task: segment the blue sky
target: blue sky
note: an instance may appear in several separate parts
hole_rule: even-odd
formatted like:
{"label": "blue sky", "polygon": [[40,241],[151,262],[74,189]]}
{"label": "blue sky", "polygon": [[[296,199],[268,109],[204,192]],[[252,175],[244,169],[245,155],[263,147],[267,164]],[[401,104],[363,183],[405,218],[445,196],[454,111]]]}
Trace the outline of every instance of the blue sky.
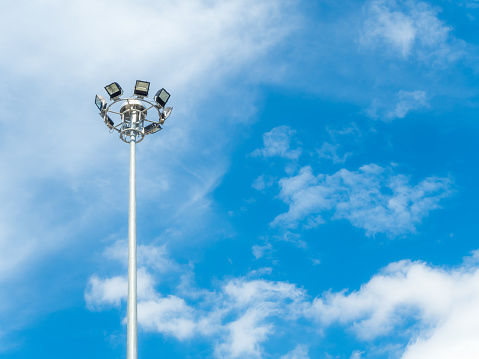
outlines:
{"label": "blue sky", "polygon": [[150,81],[152,89],[166,88],[172,95],[168,105],[175,107],[162,132],[147,137],[137,148],[138,200],[139,357],[254,359],[477,358],[479,354],[479,257],[476,219],[479,203],[477,154],[479,88],[478,45],[479,1],[398,1],[400,0],[338,1],[185,0],[179,1],[19,1],[5,5],[0,30],[0,120],[2,124],[0,191],[0,356],[7,359],[85,357],[126,358],[126,297],[129,148],[104,126],[93,102],[95,94],[105,95],[103,87],[115,80],[129,93],[137,79]]}

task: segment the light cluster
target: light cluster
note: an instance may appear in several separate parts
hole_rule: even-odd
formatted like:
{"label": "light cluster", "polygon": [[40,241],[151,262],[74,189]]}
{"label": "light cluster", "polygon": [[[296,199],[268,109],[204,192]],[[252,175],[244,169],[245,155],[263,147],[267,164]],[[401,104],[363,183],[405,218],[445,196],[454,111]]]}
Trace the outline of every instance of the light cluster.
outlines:
{"label": "light cluster", "polygon": [[[163,88],[155,93],[152,102],[148,98],[150,83],[146,81],[137,80],[134,89],[132,97],[126,99],[122,98],[123,90],[116,81],[104,87],[112,102],[109,105],[107,100],[101,95],[96,95],[95,99],[95,103],[105,123],[112,131],[116,131],[120,133],[120,138],[126,142],[130,142],[133,138],[136,142],[140,142],[146,135],[155,133],[161,130],[164,123],[171,113],[173,107],[165,107],[171,95]],[[153,109],[158,113],[158,119],[153,120],[147,118],[148,110]],[[120,122],[115,125],[109,114],[120,115]],[[114,111],[112,106],[120,102],[124,100],[119,111]]]}

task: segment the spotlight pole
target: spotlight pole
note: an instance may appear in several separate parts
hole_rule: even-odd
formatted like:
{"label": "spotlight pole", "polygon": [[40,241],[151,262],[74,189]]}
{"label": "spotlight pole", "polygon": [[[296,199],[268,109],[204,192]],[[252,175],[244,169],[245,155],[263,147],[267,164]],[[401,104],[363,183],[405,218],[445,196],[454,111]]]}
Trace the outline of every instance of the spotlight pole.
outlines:
{"label": "spotlight pole", "polygon": [[[113,102],[109,104],[102,96],[96,95],[95,102],[105,123],[112,132],[117,131],[120,135],[120,139],[130,145],[129,192],[128,244],[128,286],[127,309],[127,359],[138,359],[137,308],[137,268],[136,191],[136,144],[142,141],[146,135],[152,134],[161,130],[164,123],[172,111],[171,107],[164,107],[170,96],[166,90],[162,89],[156,93],[153,103],[147,99],[149,87],[149,82],[137,81],[135,87],[134,96],[126,99],[120,98],[123,92],[119,84],[115,82],[105,87]],[[155,109],[159,117],[158,120],[151,120],[146,118],[149,109]],[[120,115],[120,123],[116,125],[107,113]],[[115,105],[119,105],[123,102],[119,111],[114,110]],[[145,127],[145,121],[151,123]]]}
{"label": "spotlight pole", "polygon": [[136,136],[134,132],[131,132],[130,139],[130,160],[129,183],[129,221],[128,244],[128,289],[127,312],[127,359],[137,359],[138,344],[137,343],[137,263],[136,220]]}

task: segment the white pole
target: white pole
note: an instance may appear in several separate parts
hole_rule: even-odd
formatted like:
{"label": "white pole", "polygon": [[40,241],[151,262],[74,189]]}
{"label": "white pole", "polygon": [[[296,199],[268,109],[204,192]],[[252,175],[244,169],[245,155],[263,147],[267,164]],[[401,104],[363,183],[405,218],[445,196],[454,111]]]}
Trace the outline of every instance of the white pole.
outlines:
{"label": "white pole", "polygon": [[136,134],[131,131],[130,142],[130,161],[129,184],[129,221],[128,244],[128,290],[127,313],[127,359],[137,359],[138,355],[137,332],[137,255],[136,232],[136,147]]}

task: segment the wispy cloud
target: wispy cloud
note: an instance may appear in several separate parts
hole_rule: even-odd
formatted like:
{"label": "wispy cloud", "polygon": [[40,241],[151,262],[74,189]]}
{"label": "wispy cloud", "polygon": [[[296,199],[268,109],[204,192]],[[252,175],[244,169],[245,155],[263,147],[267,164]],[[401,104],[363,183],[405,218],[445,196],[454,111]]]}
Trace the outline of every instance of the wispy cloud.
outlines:
{"label": "wispy cloud", "polygon": [[331,160],[334,164],[340,163],[344,163],[347,158],[352,153],[346,153],[341,156],[338,154],[338,150],[341,146],[338,144],[333,144],[326,142],[324,142],[321,147],[321,148],[317,150],[317,151],[319,158],[323,158]]}
{"label": "wispy cloud", "polygon": [[261,175],[253,181],[252,186],[255,189],[259,191],[262,191],[268,187],[272,186],[274,183],[274,178],[271,176],[263,174],[264,175]]}
{"label": "wispy cloud", "polygon": [[[146,266],[153,270],[163,274],[170,272],[178,272],[184,270],[184,269],[170,257],[166,244],[158,245],[149,244],[151,245],[139,244],[137,248],[138,265],[142,266]],[[104,249],[103,255],[106,259],[117,261],[126,266],[128,262],[128,245],[127,240],[119,240]]]}
{"label": "wispy cloud", "polygon": [[392,168],[383,168],[374,164],[361,167],[358,171],[351,171],[343,169],[332,175],[319,174],[315,176],[310,166],[303,167],[296,176],[281,178],[279,196],[289,207],[288,212],[278,215],[270,225],[288,228],[296,228],[299,224],[304,223],[309,227],[324,223],[326,219],[332,220],[345,219],[349,221],[356,227],[365,229],[367,236],[384,233],[391,237],[410,232],[415,232],[417,226],[430,211],[439,207],[438,201],[453,194],[451,178],[429,177],[412,186],[408,177],[400,174],[394,174]]}
{"label": "wispy cloud", "polygon": [[388,118],[404,118],[409,111],[421,108],[427,106],[426,92],[422,91],[399,91],[398,95],[398,101],[393,111],[388,112],[386,116]]}
{"label": "wispy cloud", "polygon": [[401,0],[371,0],[365,6],[366,17],[360,37],[360,45],[367,48],[380,48],[389,50],[405,59],[413,57],[432,65],[442,65],[456,60],[464,54],[462,43],[457,41],[451,34],[452,28],[439,19],[438,10],[425,2]]}
{"label": "wispy cloud", "polygon": [[296,348],[287,354],[281,357],[281,359],[308,359],[310,358],[308,353],[309,351],[307,346],[303,345],[298,345]]}
{"label": "wispy cloud", "polygon": [[323,143],[319,149],[316,149],[319,158],[331,160],[334,164],[343,163],[354,153],[350,152],[346,152],[340,151],[345,141],[354,143],[359,138],[363,135],[355,123],[350,123],[349,125],[339,129],[334,129],[327,127],[327,132],[329,136],[329,139]]}
{"label": "wispy cloud", "polygon": [[475,9],[479,7],[479,3],[478,0],[466,0],[462,2],[466,7],[470,8]]}
{"label": "wispy cloud", "polygon": [[273,128],[270,132],[263,133],[263,148],[257,149],[252,153],[253,156],[269,158],[267,157],[280,157],[293,160],[298,159],[301,153],[301,148],[296,148],[292,149],[291,144],[293,137],[296,131],[287,126],[281,126]]}
{"label": "wispy cloud", "polygon": [[364,352],[362,351],[354,351],[351,356],[350,359],[360,359],[362,358],[362,354],[364,354]]}
{"label": "wispy cloud", "polygon": [[263,246],[256,245],[252,247],[252,252],[255,258],[258,259],[262,258],[264,255],[272,251],[273,248],[271,244],[269,243],[268,243]]}
{"label": "wispy cloud", "polygon": [[387,99],[374,99],[370,107],[366,112],[371,118],[378,119],[385,121],[390,121],[396,119],[402,119],[411,111],[427,108],[429,105],[428,97],[426,92],[418,90],[412,91],[408,91],[400,90],[393,98]]}
{"label": "wispy cloud", "polygon": [[369,2],[366,9],[368,17],[364,24],[364,32],[362,33],[361,42],[364,45],[375,45],[379,43],[384,43],[389,45],[398,50],[402,56],[406,57],[410,54],[412,46],[416,39],[417,31],[415,24],[414,19],[400,11],[396,11],[391,8],[396,6],[396,1],[388,1],[380,0]]}

